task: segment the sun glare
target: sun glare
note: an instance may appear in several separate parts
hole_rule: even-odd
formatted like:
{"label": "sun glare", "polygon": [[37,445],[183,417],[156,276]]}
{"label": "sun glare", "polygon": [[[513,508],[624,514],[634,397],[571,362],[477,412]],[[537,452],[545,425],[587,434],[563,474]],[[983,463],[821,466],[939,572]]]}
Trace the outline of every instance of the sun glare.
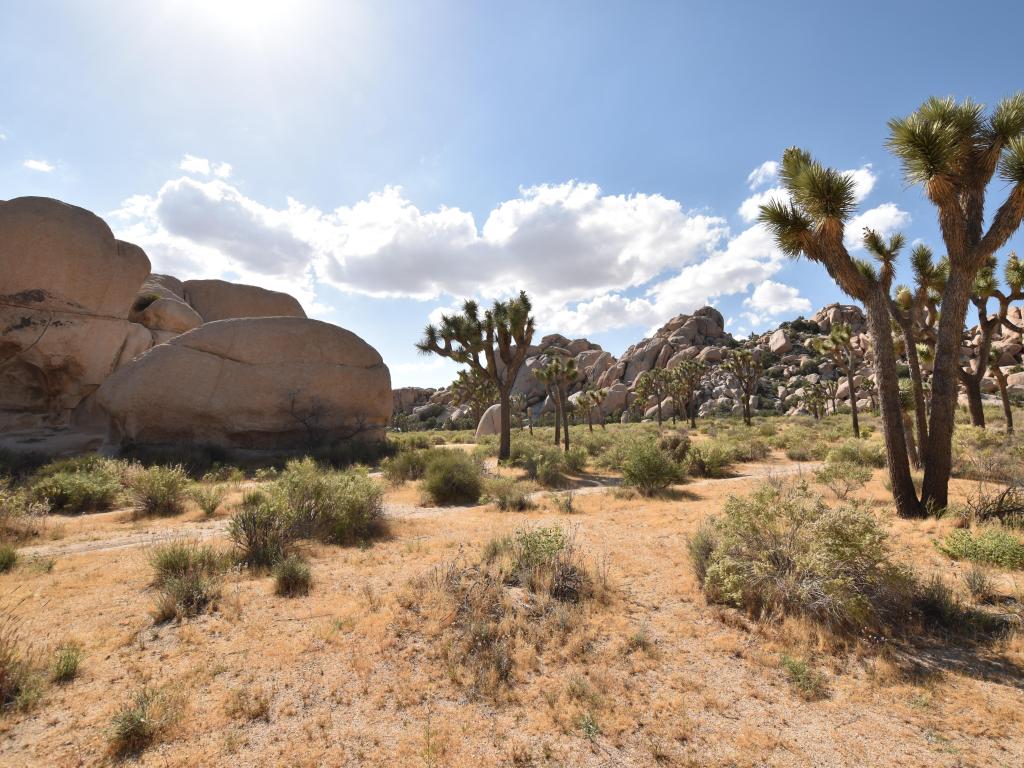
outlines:
{"label": "sun glare", "polygon": [[276,36],[286,33],[300,20],[307,17],[313,3],[309,0],[193,0],[189,13],[195,22],[207,27],[212,26],[220,30],[225,37],[242,41],[257,41],[270,36]]}

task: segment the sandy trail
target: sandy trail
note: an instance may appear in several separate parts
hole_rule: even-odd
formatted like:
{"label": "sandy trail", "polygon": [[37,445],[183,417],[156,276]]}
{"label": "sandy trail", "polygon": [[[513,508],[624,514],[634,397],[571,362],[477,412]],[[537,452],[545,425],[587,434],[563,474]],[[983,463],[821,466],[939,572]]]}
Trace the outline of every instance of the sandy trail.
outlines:
{"label": "sandy trail", "polygon": [[[194,521],[172,529],[164,528],[111,535],[90,540],[25,547],[19,550],[20,555],[29,558],[59,557],[101,551],[151,546],[174,539],[205,540],[225,534],[229,521],[225,519],[209,521]],[[755,463],[740,465],[738,474],[727,478],[693,480],[684,487],[690,489],[711,483],[732,483],[763,477],[777,477],[808,473],[820,466],[820,462],[810,462],[802,464],[783,466],[777,464]],[[419,506],[406,504],[384,503],[384,516],[393,519],[411,519],[434,518],[455,515],[477,507],[473,506]],[[618,486],[617,482],[599,483],[571,490],[576,495],[586,495],[605,492]],[[544,490],[531,494],[531,498],[538,501],[558,491]]]}

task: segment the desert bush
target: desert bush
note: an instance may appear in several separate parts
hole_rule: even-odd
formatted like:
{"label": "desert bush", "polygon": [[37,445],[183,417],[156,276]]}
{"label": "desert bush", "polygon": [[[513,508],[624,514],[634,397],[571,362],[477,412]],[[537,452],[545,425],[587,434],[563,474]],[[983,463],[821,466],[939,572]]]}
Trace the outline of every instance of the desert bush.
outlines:
{"label": "desert bush", "polygon": [[229,524],[228,533],[237,550],[240,561],[253,568],[269,568],[285,556],[292,540],[292,531],[285,515],[278,509],[267,495],[258,491],[251,491],[244,495],[241,507],[232,518]]}
{"label": "desert bush", "polygon": [[530,497],[530,490],[527,484],[508,478],[495,478],[488,481],[487,486],[487,493],[494,501],[499,510],[503,512],[512,511],[527,511],[535,506]]}
{"label": "desert bush", "polygon": [[474,504],[478,502],[483,490],[482,466],[474,458],[459,450],[442,450],[432,457],[424,473],[423,484],[424,490],[434,504],[441,505],[464,504]]}
{"label": "desert bush", "polygon": [[168,578],[160,583],[153,613],[154,621],[159,624],[178,618],[189,618],[197,615],[215,602],[220,595],[220,578],[198,571],[189,571],[182,575]]}
{"label": "desert bush", "polygon": [[972,598],[980,602],[988,601],[994,592],[993,583],[984,567],[974,564],[969,569],[964,572],[963,577],[964,584]]}
{"label": "desert bush", "polygon": [[644,440],[633,444],[622,465],[622,471],[624,484],[637,489],[642,495],[651,496],[662,492],[675,482],[682,480],[683,472],[680,466],[652,440]]}
{"label": "desert bush", "polygon": [[691,445],[689,435],[684,430],[677,430],[663,434],[659,441],[658,448],[668,455],[671,460],[678,464],[682,465],[685,461]]}
{"label": "desert bush", "polygon": [[825,459],[829,462],[837,464],[841,463],[878,468],[886,467],[886,459],[884,448],[876,443],[854,438],[845,440],[841,443],[829,449]]}
{"label": "desert bush", "polygon": [[827,681],[824,675],[813,668],[806,661],[783,654],[782,665],[792,686],[803,699],[810,701],[821,699],[827,697]]}
{"label": "desert bush", "polygon": [[310,567],[306,560],[299,555],[293,554],[278,561],[273,570],[275,581],[275,593],[280,596],[292,597],[308,594],[312,583],[312,575]]}
{"label": "desert bush", "polygon": [[223,502],[226,495],[226,489],[221,485],[195,484],[189,489],[188,494],[191,499],[207,517],[212,517]]}
{"label": "desert bush", "polygon": [[722,448],[730,457],[733,462],[752,462],[762,460],[768,456],[770,448],[766,442],[758,438],[744,436],[723,441]]}
{"label": "desert bush", "polygon": [[379,533],[382,527],[383,493],[381,487],[364,470],[353,468],[340,472],[325,471],[310,459],[290,461],[270,492],[274,502],[286,517],[293,536],[301,538],[313,538],[336,544],[348,544],[367,539]]}
{"label": "desert bush", "polygon": [[324,465],[328,466],[334,469],[345,469],[357,465],[367,466],[376,464],[396,453],[397,446],[389,441],[367,441],[353,439],[339,441],[328,445],[320,446],[309,452],[309,457]]}
{"label": "desert bush", "polygon": [[612,433],[607,430],[602,430],[591,433],[585,433],[579,438],[579,443],[590,457],[598,457],[614,444],[615,438]]}
{"label": "desert bush", "polygon": [[45,502],[52,512],[79,513],[108,509],[114,504],[121,490],[119,469],[116,462],[94,455],[90,455],[51,462],[35,471],[31,487],[32,496],[38,501]]}
{"label": "desert bush", "polygon": [[231,566],[231,558],[229,554],[222,552],[210,545],[202,545],[195,541],[181,540],[158,545],[150,551],[149,561],[154,573],[153,584],[158,586],[173,578],[180,578],[191,572],[196,572],[212,576],[221,574]]}
{"label": "desert bush", "polygon": [[839,500],[845,500],[851,492],[862,489],[871,478],[872,472],[868,467],[843,461],[827,461],[824,465],[814,472],[814,476],[817,481],[831,490]]}
{"label": "desert bush", "polygon": [[0,542],[14,542],[40,535],[43,531],[49,510],[48,505],[33,500],[31,494],[24,489],[11,489],[4,479],[0,477]]}
{"label": "desert bush", "polygon": [[584,471],[587,466],[589,456],[585,448],[581,446],[575,446],[563,454],[563,461],[566,472],[577,474]]}
{"label": "desert bush", "polygon": [[687,546],[693,569],[699,583],[703,584],[706,577],[707,570],[714,552],[716,543],[715,525],[713,521],[704,520],[693,535],[687,539]]}
{"label": "desert bush", "polygon": [[112,718],[110,740],[111,751],[118,757],[126,757],[139,754],[152,744],[164,731],[174,724],[180,715],[180,704],[164,689],[145,688],[134,695],[130,702],[120,708]]}
{"label": "desert bush", "polygon": [[423,477],[429,460],[435,449],[404,450],[382,463],[382,470],[386,479],[393,484],[397,485],[407,481],[419,480]]}
{"label": "desert bush", "polygon": [[708,600],[741,607],[753,615],[789,614],[803,616],[838,631],[855,631],[867,626],[882,627],[890,617],[905,609],[910,595],[911,577],[889,560],[885,534],[867,508],[850,504],[833,510],[811,494],[806,484],[766,483],[748,497],[729,497],[722,517],[709,524],[706,534],[714,544],[701,543],[702,552],[710,548],[710,553],[693,564]]}
{"label": "desert bush", "polygon": [[561,487],[566,482],[563,473],[566,468],[566,462],[565,455],[561,449],[551,444],[534,439],[515,439],[511,445],[509,463],[525,470],[527,477],[540,483],[546,487]]}
{"label": "desert bush", "polygon": [[82,657],[82,649],[78,644],[70,643],[59,648],[55,657],[51,674],[53,681],[62,684],[68,683],[77,677]]}
{"label": "desert bush", "polygon": [[19,557],[18,553],[14,546],[5,543],[0,545],[0,573],[5,573],[13,569],[17,562]]}
{"label": "desert bush", "polygon": [[39,698],[41,685],[37,657],[30,648],[19,621],[6,604],[0,607],[0,712],[10,708],[22,710],[30,709]]}
{"label": "desert bush", "polygon": [[687,464],[688,473],[697,477],[710,478],[720,478],[727,477],[734,462],[732,454],[722,446],[715,442],[708,442],[704,444],[694,445],[689,449]]}
{"label": "desert bush", "polygon": [[572,490],[565,493],[552,495],[552,500],[557,511],[562,514],[574,514],[578,511],[574,505],[575,495]]}
{"label": "desert bush", "polygon": [[147,468],[139,466],[133,467],[126,475],[126,482],[133,505],[134,516],[170,516],[179,514],[184,511],[184,503],[190,480],[184,468],[179,465],[171,466],[154,465]]}
{"label": "desert bush", "polygon": [[1024,529],[1024,482],[1016,481],[1008,485],[989,490],[982,487],[966,501],[961,509],[964,520],[969,524],[983,524],[991,522],[997,522],[1008,528]]}
{"label": "desert bush", "polygon": [[952,559],[989,564],[1009,569],[1024,569],[1024,541],[999,527],[993,526],[973,531],[962,529],[953,530],[940,542],[935,543],[938,549]]}

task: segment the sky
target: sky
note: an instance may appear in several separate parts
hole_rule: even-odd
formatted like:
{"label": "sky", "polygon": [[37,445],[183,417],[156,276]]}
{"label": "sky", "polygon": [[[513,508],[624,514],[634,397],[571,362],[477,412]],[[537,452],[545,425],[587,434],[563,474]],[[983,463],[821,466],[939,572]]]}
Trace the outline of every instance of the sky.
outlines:
{"label": "sky", "polygon": [[[423,326],[470,297],[489,303],[525,289],[533,299],[539,332],[589,338],[617,355],[677,314],[712,303],[739,337],[845,299],[820,266],[785,258],[756,221],[757,205],[778,192],[774,166],[787,146],[800,145],[826,164],[854,174],[860,209],[847,229],[852,250],[864,225],[942,249],[934,210],[886,150],[887,120],[910,113],[929,95],[968,97],[990,105],[1024,87],[1019,38],[1024,9],[1020,0],[964,2],[533,2],[281,0],[0,0],[0,199],[42,194],[87,208],[103,217],[119,237],[143,246],[157,271],[184,278],[221,277],[287,291],[300,299],[309,315],[349,328],[380,350],[396,385],[442,386],[452,379],[455,365],[415,352]],[[990,210],[1006,196],[999,181],[990,187]],[[1024,249],[1020,233],[1004,249]]]}

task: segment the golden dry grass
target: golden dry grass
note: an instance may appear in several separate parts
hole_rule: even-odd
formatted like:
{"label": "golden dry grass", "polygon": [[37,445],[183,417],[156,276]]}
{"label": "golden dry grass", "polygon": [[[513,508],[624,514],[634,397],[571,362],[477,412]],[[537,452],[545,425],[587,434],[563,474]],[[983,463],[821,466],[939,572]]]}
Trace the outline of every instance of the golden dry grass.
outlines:
{"label": "golden dry grass", "polygon": [[[365,549],[303,544],[313,569],[314,587],[308,598],[275,598],[271,577],[243,573],[226,576],[217,610],[185,622],[153,626],[151,576],[146,546],[57,554],[52,572],[22,567],[0,577],[0,590],[41,653],[73,640],[84,650],[79,678],[64,686],[47,686],[37,707],[0,718],[0,764],[7,766],[76,766],[108,763],[111,716],[147,685],[173,691],[181,709],[173,724],[137,759],[139,765],[166,766],[806,766],[1014,766],[1024,764],[1024,646],[1018,637],[994,647],[916,653],[858,644],[843,647],[800,622],[762,623],[704,601],[688,564],[686,538],[732,494],[750,490],[759,479],[691,482],[671,499],[624,498],[608,493],[579,494],[571,518],[558,514],[549,502],[527,513],[499,513],[490,505],[394,518],[390,537]],[[457,659],[444,647],[447,616],[410,585],[439,565],[458,560],[475,562],[488,539],[527,525],[571,524],[588,555],[610,562],[609,598],[586,605],[558,641],[516,650],[510,685],[491,696],[468,686]],[[899,557],[958,584],[962,567],[943,558],[930,543],[953,523],[945,520],[904,521],[890,518],[880,471],[858,497],[874,501],[893,532]],[[121,511],[69,519],[57,547],[139,533],[191,530],[206,522],[192,509],[175,518],[130,523]],[[829,697],[809,703],[795,693],[779,663],[784,653],[805,659],[827,678]],[[387,502],[405,510],[420,504],[420,491],[412,484],[387,490]],[[1014,595],[1014,576],[997,573],[1001,591]],[[785,469],[789,464],[775,454],[765,465]],[[957,482],[953,492],[963,494],[969,484]],[[231,499],[217,517],[229,515]]]}

